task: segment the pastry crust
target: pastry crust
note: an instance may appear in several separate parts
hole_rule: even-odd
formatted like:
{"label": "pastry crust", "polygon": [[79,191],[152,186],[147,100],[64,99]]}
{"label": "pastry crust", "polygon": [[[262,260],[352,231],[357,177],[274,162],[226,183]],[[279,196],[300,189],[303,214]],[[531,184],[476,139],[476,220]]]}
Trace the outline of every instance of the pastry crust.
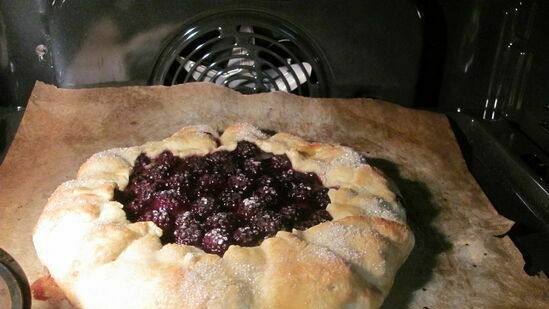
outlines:
{"label": "pastry crust", "polygon": [[[284,133],[268,136],[249,124],[236,124],[228,127],[221,136],[210,126],[188,126],[166,139],[137,147],[112,149],[94,155],[81,166],[76,178],[59,186],[49,199],[35,228],[33,238],[38,256],[71,302],[81,308],[378,308],[391,288],[395,274],[412,249],[414,238],[406,222],[405,213],[383,175],[365,162],[358,153],[344,146],[308,142],[296,136]],[[167,149],[179,156],[201,155],[220,150],[233,150],[240,140],[252,141],[264,151],[288,155],[295,169],[307,172],[315,172],[329,189],[330,203],[327,208],[333,219],[303,231],[279,232],[256,247],[243,247],[232,245],[222,257],[207,253],[193,246],[160,243],[161,230],[153,222],[129,222],[120,203],[113,201],[114,190],[126,188],[135,158],[143,152],[152,157]]]}

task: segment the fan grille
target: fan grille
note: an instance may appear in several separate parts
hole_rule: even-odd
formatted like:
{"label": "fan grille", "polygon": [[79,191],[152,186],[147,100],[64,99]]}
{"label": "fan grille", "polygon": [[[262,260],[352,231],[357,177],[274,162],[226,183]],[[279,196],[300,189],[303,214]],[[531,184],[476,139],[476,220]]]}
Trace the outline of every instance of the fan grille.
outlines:
{"label": "fan grille", "polygon": [[216,83],[246,94],[273,91],[291,92],[302,96],[319,97],[327,97],[326,84],[320,61],[321,58],[307,39],[285,23],[272,17],[241,12],[234,12],[223,16],[215,15],[198,21],[179,34],[163,52],[157,64],[152,80],[153,84],[173,85],[197,81]]}

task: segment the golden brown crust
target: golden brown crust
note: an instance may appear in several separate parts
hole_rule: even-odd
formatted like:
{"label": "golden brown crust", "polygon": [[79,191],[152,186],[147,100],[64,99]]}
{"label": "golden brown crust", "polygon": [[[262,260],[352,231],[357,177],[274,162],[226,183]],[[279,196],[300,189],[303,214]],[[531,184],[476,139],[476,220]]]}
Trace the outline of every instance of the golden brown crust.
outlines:
{"label": "golden brown crust", "polygon": [[[396,272],[411,250],[415,238],[406,224],[405,214],[382,174],[364,162],[360,155],[347,147],[309,142],[287,133],[279,133],[269,137],[250,125],[237,124],[228,127],[221,136],[209,126],[188,126],[161,142],[151,142],[139,147],[115,149],[96,154],[80,167],[76,179],[62,184],[51,196],[35,228],[33,237],[38,256],[72,303],[81,308],[352,308],[378,308],[391,287]],[[302,231],[280,232],[257,247],[231,246],[222,258],[191,246],[169,244],[162,246],[160,238],[162,231],[151,222],[132,223],[127,220],[121,204],[112,200],[115,188],[123,189],[127,184],[134,159],[142,152],[154,156],[167,149],[180,156],[203,154],[223,149],[232,150],[241,139],[256,143],[262,150],[279,154],[286,153],[295,168],[307,172],[316,172],[329,189],[331,202],[327,209],[335,219]],[[217,147],[216,140],[222,143]]]}

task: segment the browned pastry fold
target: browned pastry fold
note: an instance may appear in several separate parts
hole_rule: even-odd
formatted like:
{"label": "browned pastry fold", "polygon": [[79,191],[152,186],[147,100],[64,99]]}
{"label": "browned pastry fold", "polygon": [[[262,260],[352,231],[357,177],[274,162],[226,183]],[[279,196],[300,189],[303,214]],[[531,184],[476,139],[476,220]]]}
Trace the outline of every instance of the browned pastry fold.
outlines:
{"label": "browned pastry fold", "polygon": [[[167,139],[137,147],[112,149],[94,155],[81,166],[76,178],[59,186],[49,199],[35,228],[33,238],[38,256],[72,303],[81,308],[378,308],[390,289],[396,272],[411,251],[414,241],[413,235],[406,223],[405,212],[382,174],[364,162],[359,154],[347,147],[309,142],[287,133],[279,133],[269,137],[248,124],[235,124],[227,128],[221,136],[209,126],[187,126]],[[241,139],[253,142],[264,151],[288,155],[295,169],[317,174],[329,191],[331,202],[327,208],[333,219],[303,231],[279,232],[256,247],[231,246],[222,257],[204,252],[196,247],[176,244],[161,245],[162,230],[151,222],[129,222],[121,204],[113,200],[114,190],[127,186],[133,163],[141,152],[154,156],[167,149],[179,156],[201,155],[220,150],[233,150]]]}

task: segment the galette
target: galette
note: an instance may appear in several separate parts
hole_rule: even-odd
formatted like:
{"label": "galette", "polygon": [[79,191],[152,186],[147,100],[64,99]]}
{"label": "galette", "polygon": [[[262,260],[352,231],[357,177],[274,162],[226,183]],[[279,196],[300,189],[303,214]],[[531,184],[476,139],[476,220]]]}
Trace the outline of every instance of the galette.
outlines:
{"label": "galette", "polygon": [[134,147],[113,149],[94,154],[80,168],[75,179],[61,184],[50,197],[35,227],[33,239],[38,257],[72,304],[78,308],[370,308],[379,308],[391,288],[396,273],[414,246],[414,237],[406,221],[406,215],[393,186],[381,172],[369,165],[359,153],[348,147],[329,143],[312,142],[288,133],[268,134],[251,125],[241,123],[228,126],[222,133],[206,125],[187,126],[166,139]]}

